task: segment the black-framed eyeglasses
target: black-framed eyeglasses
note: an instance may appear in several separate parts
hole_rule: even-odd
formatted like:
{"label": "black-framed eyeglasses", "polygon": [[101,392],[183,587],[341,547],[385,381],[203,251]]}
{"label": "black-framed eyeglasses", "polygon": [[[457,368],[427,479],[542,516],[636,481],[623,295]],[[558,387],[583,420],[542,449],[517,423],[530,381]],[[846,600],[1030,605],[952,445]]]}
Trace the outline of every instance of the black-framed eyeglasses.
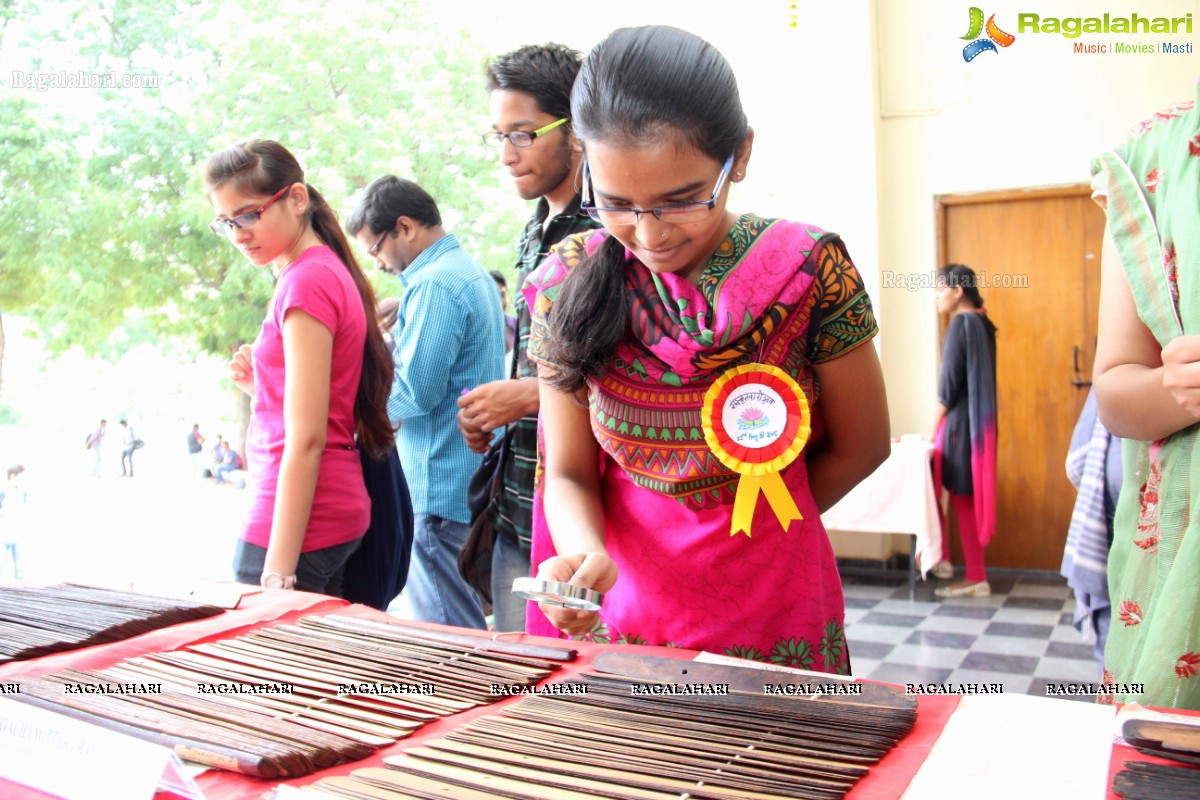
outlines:
{"label": "black-framed eyeglasses", "polygon": [[679,224],[701,221],[715,206],[718,198],[727,180],[735,157],[731,154],[726,160],[714,188],[711,199],[703,201],[669,204],[648,209],[639,209],[624,207],[598,207],[593,204],[593,190],[590,179],[590,173],[586,160],[583,169],[583,184],[581,210],[608,228],[636,225],[642,215],[650,213],[660,220],[668,223]]}
{"label": "black-framed eyeglasses", "polygon": [[369,256],[373,258],[377,257],[378,254],[383,243],[387,237],[392,231],[388,230],[383,233],[367,251]]}
{"label": "black-framed eyeglasses", "polygon": [[535,131],[516,130],[506,133],[496,130],[483,134],[481,138],[486,144],[497,147],[501,147],[505,139],[517,147],[529,147],[535,139],[567,123],[569,118],[561,118]]}
{"label": "black-framed eyeglasses", "polygon": [[216,235],[231,239],[235,236],[234,231],[240,229],[253,229],[260,219],[263,212],[276,202],[290,189],[293,184],[289,184],[275,194],[265,203],[257,209],[237,215],[231,218],[213,220],[209,225],[210,230]]}

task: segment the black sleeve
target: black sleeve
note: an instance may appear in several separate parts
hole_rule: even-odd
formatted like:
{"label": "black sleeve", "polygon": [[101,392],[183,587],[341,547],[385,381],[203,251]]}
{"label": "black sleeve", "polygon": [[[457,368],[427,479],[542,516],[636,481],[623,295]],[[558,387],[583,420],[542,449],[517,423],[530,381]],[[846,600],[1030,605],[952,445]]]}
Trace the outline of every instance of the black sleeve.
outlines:
{"label": "black sleeve", "polygon": [[947,409],[952,408],[967,392],[967,372],[965,338],[965,323],[964,314],[959,313],[952,318],[947,329],[943,348],[938,391],[938,400]]}

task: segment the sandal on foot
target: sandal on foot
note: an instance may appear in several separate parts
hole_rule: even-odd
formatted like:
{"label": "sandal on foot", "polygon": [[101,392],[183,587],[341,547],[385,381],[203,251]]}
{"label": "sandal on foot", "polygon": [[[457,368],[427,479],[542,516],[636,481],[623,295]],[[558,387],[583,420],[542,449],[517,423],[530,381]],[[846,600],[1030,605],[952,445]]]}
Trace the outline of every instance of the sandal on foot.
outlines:
{"label": "sandal on foot", "polygon": [[962,583],[936,589],[934,593],[936,597],[947,598],[972,596],[979,597],[985,597],[991,594],[989,582],[985,581],[973,582]]}
{"label": "sandal on foot", "polygon": [[953,577],[954,573],[953,565],[948,560],[944,560],[937,563],[930,571],[935,578],[943,580],[947,580]]}

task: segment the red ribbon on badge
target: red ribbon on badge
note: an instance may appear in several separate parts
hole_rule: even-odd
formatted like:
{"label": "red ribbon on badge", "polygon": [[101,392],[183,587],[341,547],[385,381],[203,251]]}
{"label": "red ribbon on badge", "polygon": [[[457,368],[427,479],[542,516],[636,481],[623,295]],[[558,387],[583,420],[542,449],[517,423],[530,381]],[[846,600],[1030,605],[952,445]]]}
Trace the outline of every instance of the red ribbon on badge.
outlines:
{"label": "red ribbon on badge", "polygon": [[811,416],[809,404],[803,390],[791,376],[772,365],[753,363],[727,370],[706,392],[702,409],[702,422],[706,443],[721,463],[741,476],[736,489],[730,535],[743,532],[750,537],[754,510],[760,490],[765,495],[785,531],[793,520],[803,518],[779,473],[799,456],[811,433]]}

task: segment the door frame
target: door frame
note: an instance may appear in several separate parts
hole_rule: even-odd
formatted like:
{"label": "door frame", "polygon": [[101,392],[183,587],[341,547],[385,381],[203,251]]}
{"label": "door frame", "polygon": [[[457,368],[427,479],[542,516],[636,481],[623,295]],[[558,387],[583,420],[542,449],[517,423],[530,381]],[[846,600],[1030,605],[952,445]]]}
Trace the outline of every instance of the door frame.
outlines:
{"label": "door frame", "polygon": [[[951,193],[935,195],[935,227],[937,267],[949,263],[948,250],[948,219],[952,209],[985,204],[998,205],[1013,202],[1026,202],[1042,200],[1074,200],[1091,197],[1092,189],[1089,183],[1073,183],[1059,185],[974,192]],[[936,366],[940,373],[943,345],[948,319],[945,315],[938,313]],[[961,562],[961,550],[952,513],[947,519],[952,535],[948,537],[954,559]],[[1090,326],[1096,320],[1085,309],[1085,328]],[[1091,378],[1091,371],[1087,368],[1087,379]],[[1090,358],[1085,355],[1085,361],[1090,365]]]}
{"label": "door frame", "polygon": [[938,265],[947,264],[946,225],[947,210],[950,206],[956,206],[1029,200],[1048,198],[1066,198],[1084,196],[1091,196],[1092,190],[1090,184],[1066,184],[1020,189],[995,190],[967,193],[952,193],[935,195],[935,231]]}

